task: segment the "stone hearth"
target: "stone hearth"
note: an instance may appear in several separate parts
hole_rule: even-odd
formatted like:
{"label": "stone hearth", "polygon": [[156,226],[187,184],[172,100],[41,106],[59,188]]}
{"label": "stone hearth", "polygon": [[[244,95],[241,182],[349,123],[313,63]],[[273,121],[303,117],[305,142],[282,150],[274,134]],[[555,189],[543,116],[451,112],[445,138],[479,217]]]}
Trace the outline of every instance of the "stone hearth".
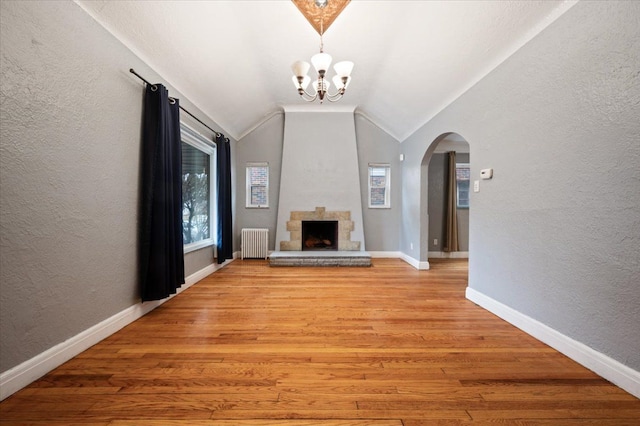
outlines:
{"label": "stone hearth", "polygon": [[[361,241],[351,241],[351,234],[354,229],[354,223],[351,219],[351,211],[328,211],[323,207],[316,207],[314,211],[292,211],[285,227],[290,234],[290,241],[280,241],[280,251],[275,251],[269,255],[269,265],[276,266],[371,266],[371,254],[361,250]],[[324,250],[320,251],[314,250],[303,251],[302,242],[302,223],[315,221],[337,221],[338,239],[337,250]]]}
{"label": "stone hearth", "polygon": [[271,253],[269,257],[269,262],[270,266],[331,266],[335,267],[339,266],[366,267],[371,266],[371,255],[364,251],[324,251],[320,252],[314,251],[281,251]]}

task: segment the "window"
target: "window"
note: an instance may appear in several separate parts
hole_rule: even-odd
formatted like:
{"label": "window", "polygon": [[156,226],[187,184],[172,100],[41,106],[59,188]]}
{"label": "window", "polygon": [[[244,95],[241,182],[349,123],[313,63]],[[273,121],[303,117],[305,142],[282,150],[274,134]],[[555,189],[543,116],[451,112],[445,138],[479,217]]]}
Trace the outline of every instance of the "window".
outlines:
{"label": "window", "polygon": [[269,174],[269,168],[268,163],[248,163],[246,169],[246,208],[268,208]]}
{"label": "window", "polygon": [[369,208],[390,208],[390,164],[369,164],[368,175],[369,173]]}
{"label": "window", "polygon": [[470,167],[469,163],[457,163],[456,166],[457,194],[457,208],[469,208],[470,190]]}
{"label": "window", "polygon": [[214,207],[215,179],[215,146],[203,136],[194,130],[181,123],[182,155],[182,186],[183,218],[182,228],[183,232],[184,252],[187,253],[213,244],[213,237],[215,233],[215,211]]}

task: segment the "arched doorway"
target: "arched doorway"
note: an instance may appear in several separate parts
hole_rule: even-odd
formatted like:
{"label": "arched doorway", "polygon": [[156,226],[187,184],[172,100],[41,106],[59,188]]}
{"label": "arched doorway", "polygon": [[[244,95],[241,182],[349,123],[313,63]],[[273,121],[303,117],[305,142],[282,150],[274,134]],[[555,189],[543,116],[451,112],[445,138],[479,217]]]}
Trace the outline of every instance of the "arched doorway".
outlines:
{"label": "arched doorway", "polygon": [[[438,258],[468,258],[469,248],[469,227],[470,205],[469,201],[472,184],[470,180],[470,168],[471,164],[470,145],[462,136],[456,133],[445,133],[436,138],[429,147],[423,158],[421,166],[421,236],[420,259],[427,262],[431,259]],[[447,216],[452,208],[449,220],[449,227],[453,227],[454,233],[447,231]],[[453,153],[454,165],[450,166],[449,153]],[[448,188],[448,183],[451,179],[452,188]]]}

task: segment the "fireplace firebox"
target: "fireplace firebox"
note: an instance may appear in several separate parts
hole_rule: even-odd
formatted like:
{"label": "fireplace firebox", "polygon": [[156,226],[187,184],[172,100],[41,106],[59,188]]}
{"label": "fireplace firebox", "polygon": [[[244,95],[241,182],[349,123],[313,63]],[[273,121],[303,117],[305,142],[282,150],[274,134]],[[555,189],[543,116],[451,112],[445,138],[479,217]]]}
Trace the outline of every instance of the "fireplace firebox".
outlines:
{"label": "fireplace firebox", "polygon": [[321,250],[338,250],[338,221],[322,221],[315,220],[311,221],[302,221],[301,225],[302,241],[302,251]]}

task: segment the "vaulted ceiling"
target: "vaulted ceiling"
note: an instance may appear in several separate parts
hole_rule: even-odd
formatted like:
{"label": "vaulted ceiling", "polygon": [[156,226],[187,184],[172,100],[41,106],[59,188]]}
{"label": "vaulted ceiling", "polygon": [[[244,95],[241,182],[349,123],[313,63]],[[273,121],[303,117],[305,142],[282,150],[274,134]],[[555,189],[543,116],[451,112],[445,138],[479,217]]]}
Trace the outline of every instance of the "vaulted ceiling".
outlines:
{"label": "vaulted ceiling", "polygon": [[[324,49],[335,61],[352,60],[355,64],[350,85],[343,99],[336,104],[350,105],[401,142],[493,69],[573,5],[576,1],[505,1],[404,1],[354,0],[349,2],[324,35]],[[294,4],[288,0],[184,1],[143,1],[75,0],[78,4],[126,45],[170,84],[219,124],[232,138],[239,139],[285,105],[303,105],[291,81],[291,63],[300,59],[308,61],[319,49],[320,36]],[[334,105],[326,102],[321,107],[331,109]]]}

